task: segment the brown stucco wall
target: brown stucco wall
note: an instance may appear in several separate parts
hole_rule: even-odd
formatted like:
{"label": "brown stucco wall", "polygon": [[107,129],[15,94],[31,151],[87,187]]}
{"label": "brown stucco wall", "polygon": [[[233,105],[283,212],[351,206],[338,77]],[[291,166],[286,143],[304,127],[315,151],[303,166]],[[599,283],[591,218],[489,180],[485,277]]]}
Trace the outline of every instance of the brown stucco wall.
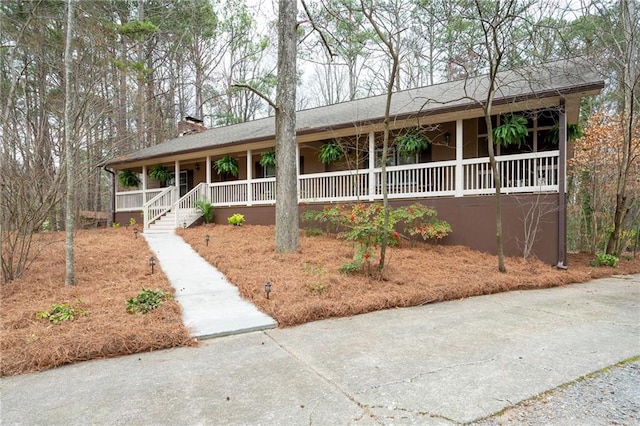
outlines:
{"label": "brown stucco wall", "polygon": [[[466,197],[457,198],[435,198],[418,200],[420,202],[436,209],[440,218],[445,220],[451,224],[453,232],[441,242],[445,245],[461,245],[485,252],[496,254],[495,198],[491,196]],[[541,218],[533,251],[534,255],[544,262],[553,265],[557,263],[557,250],[558,246],[557,231],[558,227],[557,194],[524,194],[520,195],[502,195],[504,253],[509,256],[521,256],[524,238],[524,228],[523,219],[527,211],[535,204],[544,205],[550,212]],[[246,223],[266,225],[275,223],[275,209],[271,206],[256,206],[254,207],[220,207],[215,209],[215,223],[226,224],[228,217],[235,213],[245,214]],[[417,200],[392,200],[389,204],[395,207],[411,204]],[[300,212],[308,208],[319,209],[324,205],[317,204],[300,207]],[[306,226],[301,221],[301,227]]]}

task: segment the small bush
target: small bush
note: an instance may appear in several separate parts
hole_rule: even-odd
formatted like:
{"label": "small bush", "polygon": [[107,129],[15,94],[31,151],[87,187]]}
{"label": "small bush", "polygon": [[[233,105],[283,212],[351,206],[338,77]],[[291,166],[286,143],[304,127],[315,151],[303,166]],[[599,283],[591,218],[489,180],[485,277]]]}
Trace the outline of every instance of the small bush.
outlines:
{"label": "small bush", "polygon": [[241,226],[244,222],[245,220],[244,215],[236,213],[231,216],[227,219],[229,224],[235,226]]}
{"label": "small bush", "polygon": [[145,314],[159,307],[163,301],[170,298],[169,294],[159,289],[153,290],[143,288],[139,294],[135,297],[127,300],[126,303],[127,311],[132,314],[140,312],[139,313]]}
{"label": "small bush", "polygon": [[324,231],[320,228],[315,227],[305,228],[305,236],[310,237],[319,236],[324,234]]}
{"label": "small bush", "polygon": [[133,217],[129,219],[129,225],[131,226],[135,226],[137,223],[135,219],[135,217],[134,219]]}
{"label": "small bush", "polygon": [[[53,304],[50,311],[45,311],[36,313],[36,319],[42,319],[47,318],[51,322],[55,324],[65,321],[72,320],[77,316],[86,315],[86,311],[78,307],[75,307],[67,303],[62,304]],[[80,304],[81,300],[76,303]]]}
{"label": "small bush", "polygon": [[325,278],[326,274],[326,269],[319,267],[315,267],[305,261],[304,270],[312,279],[306,283],[306,287],[310,290],[318,294],[321,294],[326,291],[331,286],[327,283]]}
{"label": "small bush", "polygon": [[356,263],[350,262],[346,262],[340,267],[339,271],[345,274],[350,274],[358,272],[361,269],[362,265]]}
{"label": "small bush", "polygon": [[619,260],[616,256],[604,253],[599,253],[596,258],[590,262],[590,266],[596,267],[605,266],[616,268]]}
{"label": "small bush", "polygon": [[209,202],[205,200],[197,200],[195,204],[196,208],[201,214],[206,224],[213,222],[214,216],[213,205]]}
{"label": "small bush", "polygon": [[[350,206],[340,205],[327,206],[321,211],[314,210],[305,212],[302,220],[314,222],[318,224],[327,224],[327,228],[342,231],[339,235],[350,241],[354,241],[354,253],[352,261],[342,266],[340,271],[350,273],[360,270],[371,276],[375,273],[374,268],[381,271],[385,265],[380,265],[380,257],[377,253],[383,240],[386,239],[388,247],[398,245],[402,238],[409,239],[413,236],[419,236],[426,240],[433,240],[438,241],[452,232],[451,226],[446,222],[437,218],[437,210],[418,204],[414,204],[408,207],[390,208],[388,224],[384,224],[384,207],[379,203],[361,203]],[[398,233],[396,227],[409,236]]]}

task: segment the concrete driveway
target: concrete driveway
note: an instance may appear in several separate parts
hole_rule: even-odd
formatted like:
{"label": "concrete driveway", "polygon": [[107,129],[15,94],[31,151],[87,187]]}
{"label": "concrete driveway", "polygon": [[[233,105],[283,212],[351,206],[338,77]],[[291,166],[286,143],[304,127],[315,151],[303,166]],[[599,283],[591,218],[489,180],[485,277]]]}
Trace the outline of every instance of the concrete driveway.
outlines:
{"label": "concrete driveway", "polygon": [[182,348],[81,363],[35,374],[6,378],[1,381],[1,424],[56,425],[116,424],[124,425],[177,424],[345,425],[358,424],[459,424],[482,418],[530,397],[620,361],[640,354],[640,275],[597,280],[593,282],[545,290],[511,292],[413,308],[389,310],[348,318],[320,321],[293,328],[268,330],[204,341],[198,348]]}

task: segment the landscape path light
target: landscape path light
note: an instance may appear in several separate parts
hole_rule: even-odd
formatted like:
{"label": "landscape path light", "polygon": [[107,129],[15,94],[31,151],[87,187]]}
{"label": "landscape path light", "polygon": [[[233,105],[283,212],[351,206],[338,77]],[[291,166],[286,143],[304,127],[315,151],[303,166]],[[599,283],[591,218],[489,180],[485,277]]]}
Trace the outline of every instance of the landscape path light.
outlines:
{"label": "landscape path light", "polygon": [[186,229],[187,227],[187,223],[185,222],[187,221],[183,222],[183,229]]}
{"label": "landscape path light", "polygon": [[266,298],[269,299],[269,296],[271,291],[272,283],[270,281],[266,281],[268,282],[265,282],[265,288]]}
{"label": "landscape path light", "polygon": [[209,242],[210,238],[210,235],[208,234],[206,234],[205,237],[206,246],[208,247]]}
{"label": "landscape path light", "polygon": [[151,267],[151,272],[153,275],[154,271],[154,267],[156,263],[156,261],[155,257],[151,256],[149,260],[149,264]]}
{"label": "landscape path light", "polygon": [[138,236],[138,230],[136,226],[133,231],[135,238],[136,240]]}

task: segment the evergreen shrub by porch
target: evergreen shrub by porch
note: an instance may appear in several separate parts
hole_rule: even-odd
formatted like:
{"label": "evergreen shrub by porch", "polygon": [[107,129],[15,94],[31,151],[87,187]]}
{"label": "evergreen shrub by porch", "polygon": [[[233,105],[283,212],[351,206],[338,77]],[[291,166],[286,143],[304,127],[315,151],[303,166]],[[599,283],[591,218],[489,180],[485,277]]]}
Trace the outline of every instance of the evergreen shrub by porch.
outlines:
{"label": "evergreen shrub by porch", "polygon": [[213,206],[211,203],[205,200],[197,200],[195,203],[195,207],[202,216],[206,225],[212,222],[214,217]]}
{"label": "evergreen shrub by porch", "polygon": [[[309,210],[303,214],[303,220],[319,223],[325,223],[331,228],[339,231],[338,236],[354,242],[354,254],[352,260],[344,264],[340,271],[348,273],[358,271],[362,271],[369,275],[373,275],[374,271],[379,268],[379,256],[377,252],[380,245],[386,236],[388,245],[393,246],[398,244],[402,238],[412,241],[413,237],[419,236],[426,240],[433,240],[438,241],[453,231],[451,227],[446,221],[438,219],[436,210],[418,203],[405,207],[389,208],[389,215],[388,226],[384,226],[384,209],[381,203],[365,204],[361,203],[349,206],[341,204],[329,206],[320,211]],[[399,229],[401,233],[395,230]]]}
{"label": "evergreen shrub by porch", "polygon": [[227,218],[229,224],[235,226],[241,226],[244,222],[245,220],[244,215],[237,213]]}

